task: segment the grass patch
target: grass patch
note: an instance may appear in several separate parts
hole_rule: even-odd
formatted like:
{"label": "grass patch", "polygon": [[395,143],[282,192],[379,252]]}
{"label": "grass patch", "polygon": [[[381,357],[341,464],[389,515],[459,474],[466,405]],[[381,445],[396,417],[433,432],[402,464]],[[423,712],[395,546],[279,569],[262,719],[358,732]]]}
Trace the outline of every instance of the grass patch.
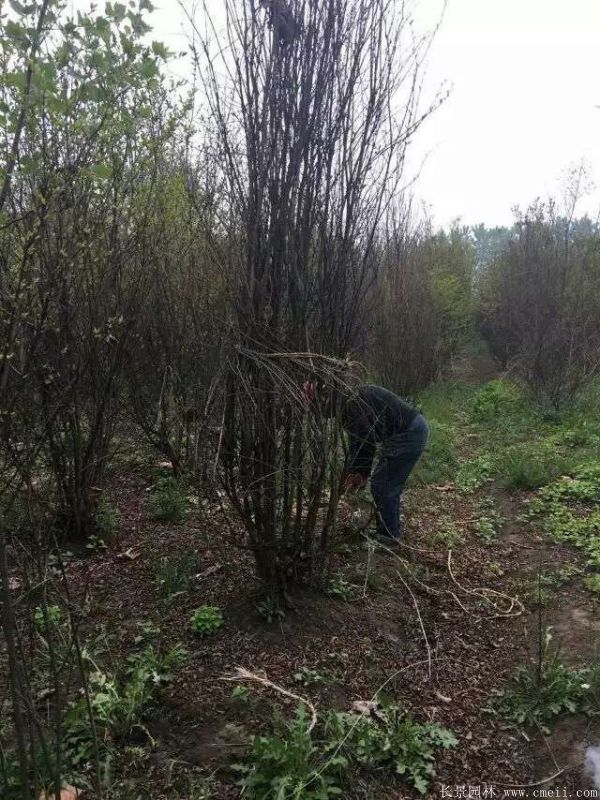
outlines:
{"label": "grass patch", "polygon": [[423,484],[432,484],[441,482],[453,476],[457,466],[456,442],[453,428],[449,425],[428,418],[430,437],[427,447],[414,472],[415,480]]}
{"label": "grass patch", "polygon": [[600,574],[593,574],[595,575],[588,576],[583,579],[583,584],[584,588],[600,599]]}
{"label": "grass patch", "polygon": [[549,732],[547,724],[559,715],[566,713],[572,714],[581,712],[594,715],[600,712],[600,659],[596,659],[590,666],[578,669],[568,666],[560,659],[558,650],[550,651],[551,631],[547,628],[538,661],[525,664],[517,668],[507,686],[502,690],[496,691],[487,710],[503,717],[516,725],[528,727],[540,727],[545,733]]}
{"label": "grass patch", "polygon": [[189,503],[182,483],[172,476],[169,476],[158,481],[152,492],[150,507],[150,511],[152,518],[158,521],[176,523],[182,522],[189,510]]}
{"label": "grass patch", "polygon": [[168,601],[175,596],[188,591],[192,588],[199,566],[198,557],[196,553],[190,551],[174,556],[166,556],[161,558],[155,566],[155,583],[159,592]]}
{"label": "grass patch", "polygon": [[539,491],[536,497],[529,502],[528,515],[530,519],[542,522],[546,530],[556,541],[569,543],[583,551],[591,567],[600,567],[600,464],[592,464],[579,467],[570,475],[562,476]]}
{"label": "grass patch", "polygon": [[458,489],[464,493],[469,494],[474,492],[483,486],[491,480],[494,468],[494,463],[491,456],[483,454],[462,464],[457,474],[455,483]]}

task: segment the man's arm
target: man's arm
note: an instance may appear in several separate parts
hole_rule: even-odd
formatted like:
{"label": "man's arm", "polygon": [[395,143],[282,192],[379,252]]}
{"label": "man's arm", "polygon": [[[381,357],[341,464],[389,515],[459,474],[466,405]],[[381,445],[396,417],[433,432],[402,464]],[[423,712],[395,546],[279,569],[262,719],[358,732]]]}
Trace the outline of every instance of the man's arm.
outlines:
{"label": "man's arm", "polygon": [[349,451],[345,471],[347,475],[360,475],[367,478],[371,470],[376,447],[373,425],[366,409],[360,399],[353,399],[348,402],[345,410],[343,423],[349,438]]}

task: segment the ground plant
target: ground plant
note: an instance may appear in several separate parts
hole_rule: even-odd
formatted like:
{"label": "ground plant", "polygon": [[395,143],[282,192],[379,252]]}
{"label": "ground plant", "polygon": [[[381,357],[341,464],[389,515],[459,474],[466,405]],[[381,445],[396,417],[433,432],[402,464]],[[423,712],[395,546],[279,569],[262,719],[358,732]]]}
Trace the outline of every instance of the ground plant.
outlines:
{"label": "ground plant", "polygon": [[190,626],[194,633],[201,638],[207,637],[215,633],[221,628],[224,623],[224,619],[221,610],[217,607],[205,605],[195,610],[190,620]]}
{"label": "ground plant", "polygon": [[392,702],[378,704],[369,714],[359,716],[345,713],[332,713],[328,719],[328,732],[333,742],[344,741],[343,751],[349,759],[366,768],[372,769],[387,768],[400,776],[421,795],[427,792],[435,775],[435,758],[437,749],[454,748],[458,742],[453,733],[440,725],[419,723],[404,709]]}
{"label": "ground plant", "polygon": [[159,480],[153,490],[151,497],[151,516],[158,521],[176,523],[184,520],[189,510],[189,502],[184,488],[180,481],[174,477],[166,477]]}

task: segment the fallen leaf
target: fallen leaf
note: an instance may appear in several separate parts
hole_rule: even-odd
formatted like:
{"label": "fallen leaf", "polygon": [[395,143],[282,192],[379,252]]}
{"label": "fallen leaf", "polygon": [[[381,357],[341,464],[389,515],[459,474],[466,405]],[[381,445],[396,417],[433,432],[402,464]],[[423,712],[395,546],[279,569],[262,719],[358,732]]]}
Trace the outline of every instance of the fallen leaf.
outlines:
{"label": "fallen leaf", "polygon": [[117,555],[117,558],[130,560],[134,560],[138,558],[140,554],[139,552],[134,552],[133,548],[129,548],[129,549]]}
{"label": "fallen leaf", "polygon": [[377,703],[372,701],[365,701],[359,700],[352,703],[352,710],[355,712],[365,716],[369,716],[377,711]]}
{"label": "fallen leaf", "polygon": [[222,568],[222,564],[217,564],[208,568],[201,573],[198,573],[195,577],[198,579],[202,579],[207,577],[221,570]]}

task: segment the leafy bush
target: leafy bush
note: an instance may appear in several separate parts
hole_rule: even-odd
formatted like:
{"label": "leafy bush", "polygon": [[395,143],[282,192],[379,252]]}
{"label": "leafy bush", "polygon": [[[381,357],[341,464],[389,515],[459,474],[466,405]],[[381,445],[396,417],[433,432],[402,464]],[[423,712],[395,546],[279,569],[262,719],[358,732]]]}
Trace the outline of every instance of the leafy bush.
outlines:
{"label": "leafy bush", "polygon": [[328,719],[328,735],[331,742],[344,741],[344,751],[350,760],[372,769],[387,768],[402,776],[421,794],[426,793],[435,774],[435,750],[439,748],[453,748],[458,742],[453,733],[437,724],[417,722],[411,715],[396,704],[380,705],[373,714],[365,715],[332,711]]}
{"label": "leafy bush", "polygon": [[426,450],[414,471],[415,479],[424,484],[438,483],[451,477],[456,467],[457,462],[455,438],[453,428],[448,425],[429,419],[430,437]]}
{"label": "leafy bush", "polygon": [[164,522],[171,522],[176,523],[182,521],[188,513],[189,507],[188,499],[180,482],[175,478],[172,476],[159,480],[152,494],[151,501],[151,516],[156,520]]}
{"label": "leafy bush", "polygon": [[323,761],[322,750],[314,741],[311,735],[305,707],[301,705],[290,723],[278,723],[276,731],[271,736],[257,736],[252,738],[250,752],[242,764],[235,766],[242,776],[240,783],[243,795],[251,800],[325,800],[342,795],[343,772],[347,767],[347,760],[339,755]]}
{"label": "leafy bush", "polygon": [[203,638],[215,633],[224,623],[222,612],[218,607],[210,606],[205,605],[197,609],[192,616],[190,622],[193,631],[199,636]]}

